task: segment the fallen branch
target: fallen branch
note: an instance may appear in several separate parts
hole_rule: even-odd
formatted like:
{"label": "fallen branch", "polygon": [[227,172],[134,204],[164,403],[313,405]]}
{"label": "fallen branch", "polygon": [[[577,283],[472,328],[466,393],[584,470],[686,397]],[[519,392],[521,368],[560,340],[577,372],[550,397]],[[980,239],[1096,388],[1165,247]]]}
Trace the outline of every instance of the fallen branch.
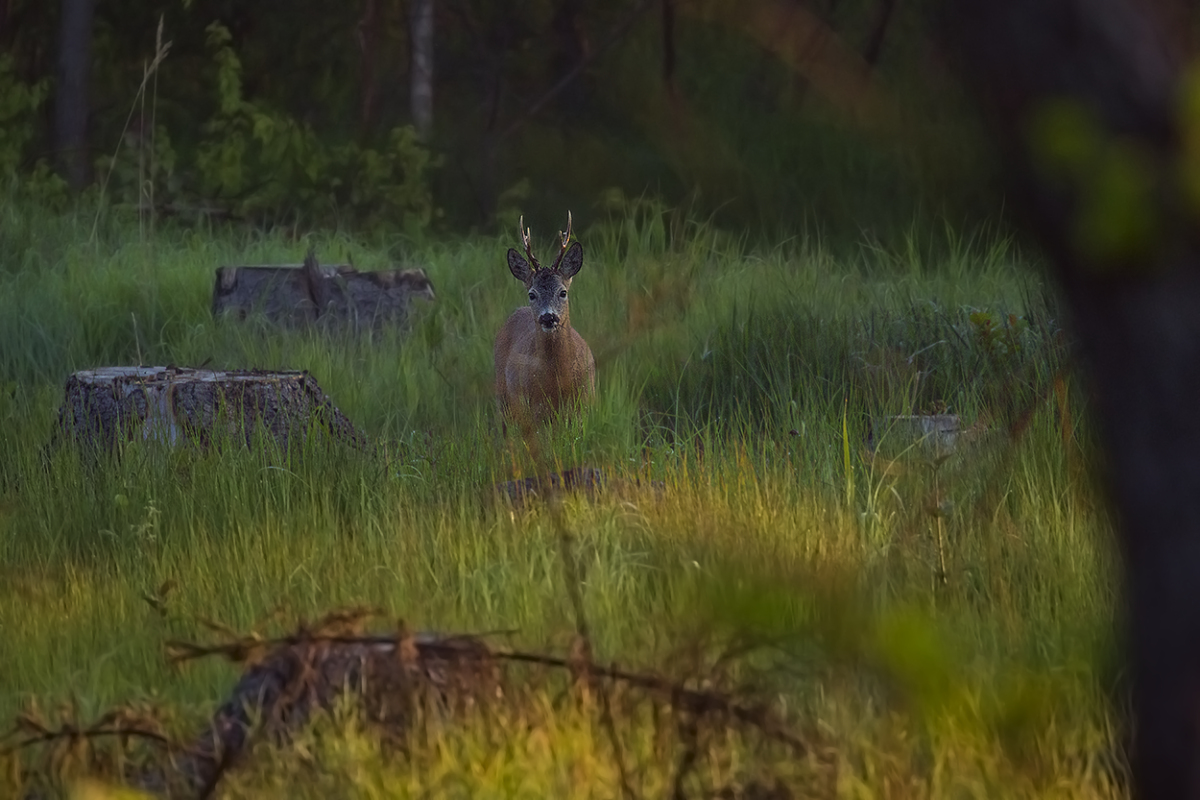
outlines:
{"label": "fallen branch", "polygon": [[[656,696],[682,718],[680,724],[693,727],[706,718],[753,728],[767,741],[784,744],[795,758],[816,755],[826,761],[804,737],[789,729],[765,704],[751,705],[722,692],[697,690],[655,674],[628,671],[592,663],[589,648],[574,647],[567,657],[488,647],[481,635],[448,635],[409,632],[402,622],[392,634],[365,634],[361,630],[367,620],[380,616],[374,609],[358,608],[335,612],[284,637],[267,638],[256,632],[237,634],[214,622],[202,623],[225,639],[209,644],[179,641],[166,642],[168,662],[176,665],[216,655],[246,665],[241,677],[201,731],[186,743],[175,742],[142,715],[127,709],[111,712],[90,727],[69,721],[53,727],[35,713],[23,715],[10,737],[27,734],[0,753],[5,755],[59,741],[64,753],[80,740],[107,737],[141,738],[162,749],[169,758],[124,769],[122,779],[138,789],[162,796],[208,798],[247,750],[253,732],[260,731],[277,743],[287,742],[320,712],[329,712],[342,698],[353,696],[366,721],[386,739],[402,742],[414,723],[428,711],[456,716],[506,698],[514,702],[519,695],[502,665],[520,663],[569,672],[575,686],[591,686],[598,682],[622,684]],[[610,707],[603,722],[619,754],[622,748]],[[634,795],[622,762],[622,787],[627,796]],[[691,752],[684,758],[694,762],[699,754]]]}

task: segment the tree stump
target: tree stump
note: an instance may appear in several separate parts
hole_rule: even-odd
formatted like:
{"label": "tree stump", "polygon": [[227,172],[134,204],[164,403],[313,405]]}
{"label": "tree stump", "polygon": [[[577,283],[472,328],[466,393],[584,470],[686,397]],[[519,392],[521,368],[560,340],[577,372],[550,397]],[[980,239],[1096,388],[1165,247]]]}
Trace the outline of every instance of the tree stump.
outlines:
{"label": "tree stump", "polygon": [[271,437],[284,453],[317,431],[356,447],[364,447],[366,439],[322,392],[315,379],[306,372],[216,371],[170,367],[106,367],[73,373],[67,380],[52,447],[60,437],[93,448],[108,451],[134,439],[162,441],[172,447],[187,440],[205,447],[217,440],[241,441],[250,447],[258,434]]}
{"label": "tree stump", "polygon": [[273,323],[292,328],[318,325],[328,330],[361,332],[389,327],[403,328],[408,320],[412,297],[421,298],[431,302],[435,300],[432,284],[423,270],[415,269],[360,272],[349,265],[321,267],[311,251],[303,265],[250,266],[223,266],[217,269],[211,311],[216,318],[227,314],[237,319],[245,319],[253,314],[260,314]]}

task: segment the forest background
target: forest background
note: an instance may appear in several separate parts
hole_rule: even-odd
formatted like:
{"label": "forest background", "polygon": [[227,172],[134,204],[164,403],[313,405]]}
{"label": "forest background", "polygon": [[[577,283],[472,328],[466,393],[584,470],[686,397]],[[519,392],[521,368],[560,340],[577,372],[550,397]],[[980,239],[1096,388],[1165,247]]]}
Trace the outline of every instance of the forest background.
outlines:
{"label": "forest background", "polygon": [[918,0],[818,0],[814,2],[693,3],[544,0],[522,3],[363,0],[355,3],[128,2],[4,0],[0,5],[0,174],[21,175],[27,192],[46,202],[66,202],[66,189],[100,192],[116,204],[163,214],[392,232],[414,237],[433,231],[512,230],[518,214],[547,225],[570,209],[584,221],[645,196],[754,236],[785,237],[806,230],[836,240],[893,242],[917,223],[968,226],[999,221],[995,176],[975,114],[928,30],[929,3]]}

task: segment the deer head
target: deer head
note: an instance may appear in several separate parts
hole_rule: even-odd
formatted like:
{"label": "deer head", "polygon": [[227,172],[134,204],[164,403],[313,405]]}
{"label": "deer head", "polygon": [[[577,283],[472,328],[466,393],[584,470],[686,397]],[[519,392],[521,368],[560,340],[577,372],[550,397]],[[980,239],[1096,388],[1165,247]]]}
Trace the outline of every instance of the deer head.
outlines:
{"label": "deer head", "polygon": [[560,232],[560,250],[552,266],[548,268],[542,267],[533,253],[530,230],[523,226],[523,215],[519,223],[521,237],[525,251],[524,257],[514,248],[510,248],[507,253],[508,266],[513,275],[525,285],[534,319],[543,332],[552,333],[569,326],[569,289],[572,279],[581,269],[583,261],[583,249],[579,242],[570,245],[571,231],[571,216],[568,212],[568,226],[565,232]]}

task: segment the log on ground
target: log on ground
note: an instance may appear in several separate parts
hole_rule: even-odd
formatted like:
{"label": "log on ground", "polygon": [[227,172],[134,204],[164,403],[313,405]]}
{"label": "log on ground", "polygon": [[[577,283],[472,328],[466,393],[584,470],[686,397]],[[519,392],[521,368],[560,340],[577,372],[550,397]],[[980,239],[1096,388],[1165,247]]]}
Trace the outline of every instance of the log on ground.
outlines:
{"label": "log on ground", "polygon": [[171,775],[155,768],[132,778],[140,788],[160,794],[169,787],[183,788],[183,796],[209,796],[226,771],[234,767],[250,745],[251,731],[260,723],[265,734],[279,744],[303,728],[316,714],[329,712],[342,697],[352,698],[369,722],[381,732],[402,739],[417,716],[426,717],[431,713],[457,714],[502,696],[502,671],[484,642],[474,637],[419,633],[405,637],[379,637],[372,640],[340,641],[318,638],[275,646],[259,660],[249,664],[232,691],[184,753],[177,755]]}
{"label": "log on ground", "polygon": [[273,323],[288,327],[319,326],[327,330],[360,332],[391,327],[403,328],[408,323],[412,298],[419,298],[432,302],[435,296],[431,282],[423,270],[415,269],[360,272],[349,265],[320,266],[311,252],[303,265],[224,266],[217,269],[211,309],[214,317],[228,315],[241,320],[258,312]]}
{"label": "log on ground", "polygon": [[661,499],[665,490],[665,484],[661,481],[644,481],[638,477],[631,481],[607,475],[602,469],[591,467],[577,467],[540,476],[522,478],[496,483],[493,488],[493,496],[518,508],[538,499],[546,499],[557,493],[580,493],[593,500],[601,493],[609,492],[621,497],[634,494],[644,488],[649,488],[655,500]]}
{"label": "log on ground", "polygon": [[131,440],[158,441],[174,446],[186,440],[205,446],[220,440],[241,441],[250,447],[257,436],[268,435],[284,453],[316,432],[361,449],[367,440],[326,396],[308,372],[218,371],[170,367],[138,367],[114,366],[75,372],[66,381],[64,401],[60,408],[52,447],[62,440],[109,451]]}

